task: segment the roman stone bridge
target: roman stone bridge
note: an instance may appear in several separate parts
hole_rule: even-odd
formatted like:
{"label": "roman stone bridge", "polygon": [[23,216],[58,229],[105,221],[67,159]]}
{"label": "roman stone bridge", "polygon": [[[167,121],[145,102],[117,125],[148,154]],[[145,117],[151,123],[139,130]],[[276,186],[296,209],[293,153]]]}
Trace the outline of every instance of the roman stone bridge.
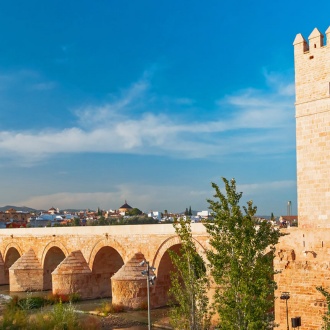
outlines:
{"label": "roman stone bridge", "polygon": [[[102,226],[5,229],[0,230],[0,284],[9,284],[10,292],[51,290],[55,294],[66,294],[77,293],[84,299],[107,297],[112,297],[113,302],[132,308],[139,308],[146,300],[147,280],[140,272],[145,269],[138,264],[144,259],[149,261],[150,265],[156,268],[155,273],[157,280],[151,291],[151,302],[153,307],[162,306],[167,303],[167,294],[170,283],[170,273],[173,268],[168,251],[178,251],[180,242],[171,223],[151,225]],[[194,240],[199,254],[205,259],[205,249],[208,243],[208,237],[203,224],[197,223],[191,225]]]}

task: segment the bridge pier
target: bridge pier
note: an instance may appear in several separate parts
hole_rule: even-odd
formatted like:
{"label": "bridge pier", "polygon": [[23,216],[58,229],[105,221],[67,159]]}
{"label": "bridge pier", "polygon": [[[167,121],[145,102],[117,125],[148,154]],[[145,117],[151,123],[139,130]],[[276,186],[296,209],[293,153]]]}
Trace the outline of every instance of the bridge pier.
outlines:
{"label": "bridge pier", "polygon": [[0,285],[7,284],[6,282],[5,275],[5,266],[3,258],[1,254],[0,255]]}
{"label": "bridge pier", "polygon": [[30,248],[27,252],[20,257],[9,269],[9,277],[10,291],[16,292],[19,291],[39,291],[43,290],[43,270],[32,248]]}
{"label": "bridge pier", "polygon": [[92,272],[89,267],[81,251],[80,250],[71,252],[68,257],[64,259],[58,267],[53,271],[52,276],[52,283],[53,287],[52,290],[53,294],[63,295],[78,294],[81,299],[89,299],[97,297],[97,291],[95,294],[95,289],[93,286],[93,277]]}
{"label": "bridge pier", "polygon": [[[136,253],[127,263],[123,265],[115,275],[111,277],[112,289],[112,304],[120,305],[128,309],[138,309],[142,308],[147,307],[147,277],[140,273],[146,268],[139,265],[144,259],[144,255],[141,253]],[[151,307],[152,305],[153,290],[154,291],[151,287],[150,297],[151,295]]]}

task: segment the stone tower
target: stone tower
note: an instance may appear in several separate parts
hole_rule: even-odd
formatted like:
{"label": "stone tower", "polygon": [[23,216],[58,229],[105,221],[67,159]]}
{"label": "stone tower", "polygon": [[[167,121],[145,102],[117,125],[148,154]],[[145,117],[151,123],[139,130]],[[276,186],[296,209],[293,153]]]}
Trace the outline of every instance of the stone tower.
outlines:
{"label": "stone tower", "polygon": [[296,133],[297,155],[297,174],[299,228],[330,228],[330,26],[326,32],[326,46],[324,43],[324,37],[316,27],[309,37],[307,42],[301,34],[297,35],[294,42],[295,81],[296,93]]}
{"label": "stone tower", "polygon": [[279,243],[276,247],[276,253],[274,261],[274,268],[278,272],[274,277],[278,287],[275,293],[275,297],[280,297],[284,292],[290,294],[290,300],[275,299],[275,321],[279,326],[278,330],[284,330],[289,329],[288,322],[293,317],[301,317],[301,330],[319,330],[322,325],[322,316],[327,310],[327,303],[323,295],[318,292],[316,288],[321,286],[330,291],[330,263],[329,259],[330,245],[330,27],[326,33],[327,44],[324,44],[324,37],[317,28],[310,35],[307,42],[300,33],[294,40],[295,81],[296,93],[296,124],[298,209],[299,227],[283,229],[285,236],[281,237]]}

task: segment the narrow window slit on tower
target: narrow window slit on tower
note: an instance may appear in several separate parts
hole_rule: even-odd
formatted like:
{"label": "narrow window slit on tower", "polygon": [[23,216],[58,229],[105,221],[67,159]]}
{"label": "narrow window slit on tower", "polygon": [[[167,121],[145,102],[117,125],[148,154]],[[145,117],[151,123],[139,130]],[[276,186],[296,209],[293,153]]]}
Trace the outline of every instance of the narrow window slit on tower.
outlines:
{"label": "narrow window slit on tower", "polygon": [[310,56],[309,59],[313,59],[314,57],[315,56]]}

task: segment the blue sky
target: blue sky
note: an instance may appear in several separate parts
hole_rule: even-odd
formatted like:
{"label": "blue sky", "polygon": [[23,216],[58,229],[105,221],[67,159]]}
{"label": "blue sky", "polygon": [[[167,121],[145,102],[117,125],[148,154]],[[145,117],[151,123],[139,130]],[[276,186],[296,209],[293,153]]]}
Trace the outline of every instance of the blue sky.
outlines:
{"label": "blue sky", "polygon": [[179,212],[190,206],[195,210],[207,210],[206,199],[212,197],[211,181],[221,184],[221,177],[236,178],[238,189],[243,192],[242,202],[252,199],[258,208],[258,214],[286,214],[287,201],[291,200],[295,214],[297,205],[296,188],[293,41],[297,33],[302,33],[306,39],[316,26],[323,34],[330,24],[328,1],[319,1],[317,7],[306,1],[193,1],[143,1],[124,0],[72,1],[13,0],[0,3],[0,205],[24,205],[36,208],[89,208],[116,209],[125,202],[144,211],[154,210]]}

